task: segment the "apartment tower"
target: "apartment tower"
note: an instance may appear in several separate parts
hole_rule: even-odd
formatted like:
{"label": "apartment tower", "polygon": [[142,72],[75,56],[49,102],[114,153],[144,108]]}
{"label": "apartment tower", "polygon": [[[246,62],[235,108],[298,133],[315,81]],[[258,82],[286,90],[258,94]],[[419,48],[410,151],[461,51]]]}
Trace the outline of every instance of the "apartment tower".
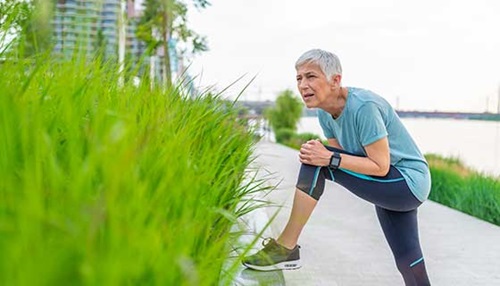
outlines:
{"label": "apartment tower", "polygon": [[[53,21],[55,46],[54,51],[58,54],[66,56],[71,56],[77,51],[92,55],[99,51],[103,53],[106,59],[113,59],[118,57],[120,14],[122,10],[120,0],[58,0]],[[135,9],[132,0],[128,0],[124,9],[128,19],[126,31],[127,38],[125,44],[128,52],[134,55],[141,54],[141,46],[138,40],[135,36],[136,23],[139,15]]]}

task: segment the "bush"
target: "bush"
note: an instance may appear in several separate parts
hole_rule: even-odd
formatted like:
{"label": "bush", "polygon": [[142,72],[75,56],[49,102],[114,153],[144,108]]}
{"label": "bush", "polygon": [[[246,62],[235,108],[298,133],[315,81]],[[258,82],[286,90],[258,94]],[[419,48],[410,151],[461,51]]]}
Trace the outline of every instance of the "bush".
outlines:
{"label": "bush", "polygon": [[298,133],[300,134],[296,134],[295,138],[299,140],[304,143],[310,140],[320,139],[320,136],[316,134],[312,133]]}
{"label": "bush", "polygon": [[282,129],[288,129],[294,131],[296,130],[296,127],[301,117],[303,105],[301,99],[294,95],[294,93],[290,90],[286,90],[281,92],[277,98],[275,107],[266,109],[264,112],[264,117],[269,121],[270,125],[275,133]]}
{"label": "bush", "polygon": [[285,141],[284,144],[290,147],[299,150],[302,144],[303,144],[310,140],[320,139],[320,136],[317,135],[312,133],[300,133],[298,134],[294,133],[289,140]]}
{"label": "bush", "polygon": [[281,143],[284,144],[290,140],[291,140],[294,135],[295,137],[295,131],[291,129],[290,129],[282,128],[284,129],[279,129],[275,131],[275,138],[277,143]]}

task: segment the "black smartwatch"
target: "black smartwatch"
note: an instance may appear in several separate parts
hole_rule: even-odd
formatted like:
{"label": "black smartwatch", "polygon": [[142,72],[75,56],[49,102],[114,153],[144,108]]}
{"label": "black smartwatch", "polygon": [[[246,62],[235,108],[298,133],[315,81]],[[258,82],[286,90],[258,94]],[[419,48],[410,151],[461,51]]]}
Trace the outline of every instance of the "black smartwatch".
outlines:
{"label": "black smartwatch", "polygon": [[328,167],[332,169],[336,169],[340,166],[341,160],[341,158],[340,153],[334,151],[330,159],[330,163],[329,163]]}

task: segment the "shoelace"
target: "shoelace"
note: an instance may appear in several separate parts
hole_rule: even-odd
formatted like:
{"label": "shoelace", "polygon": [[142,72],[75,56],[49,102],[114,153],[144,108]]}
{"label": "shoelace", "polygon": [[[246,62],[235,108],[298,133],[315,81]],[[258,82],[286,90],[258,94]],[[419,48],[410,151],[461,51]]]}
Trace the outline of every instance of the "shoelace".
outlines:
{"label": "shoelace", "polygon": [[277,244],[273,238],[269,237],[265,238],[262,242],[262,246],[263,245],[265,249],[272,248],[276,247],[277,245]]}

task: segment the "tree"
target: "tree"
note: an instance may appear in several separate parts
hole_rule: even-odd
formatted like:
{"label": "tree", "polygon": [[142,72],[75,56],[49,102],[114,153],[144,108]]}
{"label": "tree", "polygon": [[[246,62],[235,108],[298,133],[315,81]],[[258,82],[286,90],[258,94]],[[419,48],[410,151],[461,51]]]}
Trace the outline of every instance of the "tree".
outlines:
{"label": "tree", "polygon": [[264,115],[269,122],[276,135],[281,130],[288,130],[292,132],[296,132],[296,127],[301,117],[303,105],[301,99],[295,95],[291,90],[287,89],[280,93],[277,98],[275,106],[264,111]]}
{"label": "tree", "polygon": [[[162,63],[162,76],[164,84],[170,86],[172,82],[172,77],[170,53],[170,44],[173,38],[177,40],[191,45],[191,52],[195,53],[207,50],[205,38],[199,35],[187,27],[187,4],[179,0],[146,0],[143,2],[144,8],[144,12],[139,22],[137,33],[138,38],[145,42],[148,47],[148,53],[151,57],[156,53],[157,49],[161,46],[164,52],[164,59]],[[206,8],[210,3],[206,0],[193,0],[195,8]]]}

